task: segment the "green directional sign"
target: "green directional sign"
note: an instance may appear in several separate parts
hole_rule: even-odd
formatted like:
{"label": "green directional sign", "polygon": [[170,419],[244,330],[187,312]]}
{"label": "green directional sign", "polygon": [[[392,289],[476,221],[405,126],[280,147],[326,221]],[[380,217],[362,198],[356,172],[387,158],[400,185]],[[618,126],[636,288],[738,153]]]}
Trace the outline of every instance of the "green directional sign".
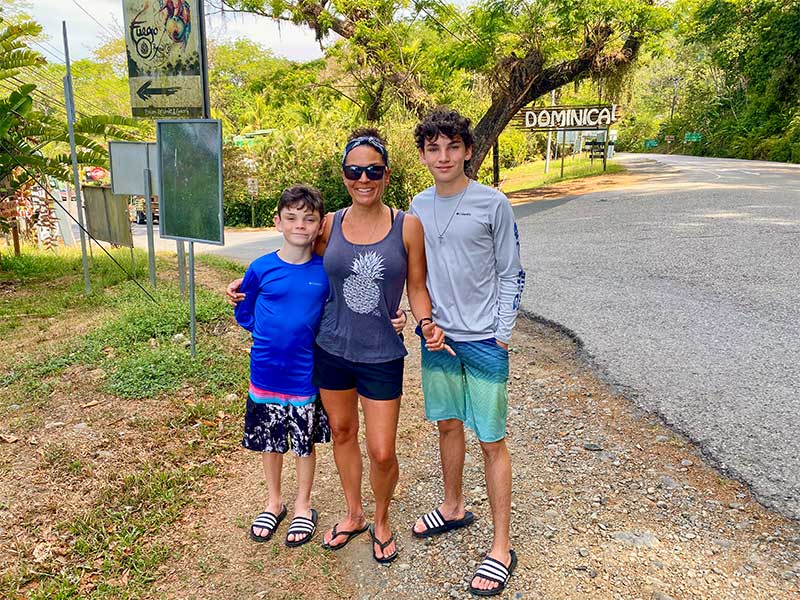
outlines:
{"label": "green directional sign", "polygon": [[689,142],[697,142],[701,141],[702,137],[702,135],[698,132],[687,132],[684,136],[684,141]]}
{"label": "green directional sign", "polygon": [[645,148],[647,149],[656,148],[658,145],[658,140],[654,139],[646,139],[645,142]]}

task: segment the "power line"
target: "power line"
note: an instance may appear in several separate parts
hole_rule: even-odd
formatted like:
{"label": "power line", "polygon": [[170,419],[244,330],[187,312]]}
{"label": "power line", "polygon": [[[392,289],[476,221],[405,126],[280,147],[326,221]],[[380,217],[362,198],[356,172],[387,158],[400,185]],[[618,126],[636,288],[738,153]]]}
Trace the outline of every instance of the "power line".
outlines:
{"label": "power line", "polygon": [[[65,65],[65,57],[62,51],[54,50],[47,50],[40,42],[32,41],[35,44],[50,54],[56,59],[54,64]],[[106,83],[99,81],[94,81],[93,84],[111,95],[117,95],[116,91],[111,89]],[[56,47],[44,40],[40,40],[51,48],[55,48]],[[75,96],[87,102],[89,101],[78,95]]]}
{"label": "power line", "polygon": [[465,40],[455,34],[451,31],[428,10],[427,7],[421,7],[421,10],[425,12],[431,20],[433,20],[440,27],[454,38],[464,44],[468,44]]}
{"label": "power line", "polygon": [[99,21],[76,0],[71,0],[75,5],[91,19],[96,23],[105,31],[115,39],[117,35],[109,29]]}
{"label": "power line", "polygon": [[[33,71],[34,67],[27,67],[28,71],[26,71],[29,76],[37,77],[40,78],[54,87],[63,89],[63,82],[59,82],[41,71]],[[100,114],[104,114],[106,110],[83,96],[79,95],[73,89],[73,97],[80,100],[87,105],[96,110]],[[109,89],[98,86],[106,92],[112,95],[117,94]],[[76,112],[79,112],[76,106]]]}
{"label": "power line", "polygon": [[445,14],[449,13],[452,18],[465,29],[468,35],[480,46],[487,50],[490,50],[481,38],[472,28],[468,21],[452,6],[447,4],[442,0],[434,0],[440,7]]}

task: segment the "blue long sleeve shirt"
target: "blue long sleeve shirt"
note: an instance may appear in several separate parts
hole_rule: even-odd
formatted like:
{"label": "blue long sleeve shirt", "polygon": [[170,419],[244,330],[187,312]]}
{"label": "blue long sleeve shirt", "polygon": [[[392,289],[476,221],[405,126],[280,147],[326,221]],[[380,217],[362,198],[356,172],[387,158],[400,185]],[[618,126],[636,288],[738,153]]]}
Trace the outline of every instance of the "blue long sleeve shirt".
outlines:
{"label": "blue long sleeve shirt", "polygon": [[330,288],[321,257],[313,255],[310,261],[302,264],[286,263],[274,252],[253,261],[246,272],[240,290],[246,297],[236,305],[235,316],[238,323],[253,334],[250,358],[250,382],[259,389],[300,396],[316,394],[318,390],[311,383],[314,343],[324,303]]}

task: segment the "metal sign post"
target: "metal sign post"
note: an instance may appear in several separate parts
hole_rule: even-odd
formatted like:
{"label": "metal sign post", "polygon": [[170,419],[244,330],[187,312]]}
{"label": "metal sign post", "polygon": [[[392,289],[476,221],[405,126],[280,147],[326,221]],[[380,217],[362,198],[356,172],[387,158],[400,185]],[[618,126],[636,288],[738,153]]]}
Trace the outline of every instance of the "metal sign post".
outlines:
{"label": "metal sign post", "polygon": [[[547,147],[545,161],[545,167],[544,172],[546,175],[549,171],[551,151],[552,137],[552,130],[548,130],[547,135]],[[551,90],[551,106],[555,106],[555,90]]]}
{"label": "metal sign post", "polygon": [[149,274],[151,286],[156,287],[155,253],[154,244],[153,218],[151,180],[151,172],[149,168],[149,160],[147,168],[143,170],[145,200],[146,222],[148,253],[148,258]]}
{"label": "metal sign post", "polygon": [[196,323],[195,300],[195,280],[194,257],[194,242],[190,240],[188,244],[189,264],[189,293],[190,315],[190,329],[191,351],[191,355],[194,359],[196,355]]}
{"label": "metal sign post", "polygon": [[80,232],[80,238],[82,254],[82,263],[84,276],[85,294],[90,296],[91,292],[87,254],[86,240],[81,199],[81,189],[76,152],[75,133],[74,129],[75,115],[70,58],[66,22],[62,20],[62,25],[66,70],[66,75],[63,80],[64,84],[71,158],[74,183],[77,214]]}
{"label": "metal sign post", "polygon": [[186,252],[184,242],[181,240],[176,241],[177,257],[177,262],[179,274],[179,284],[180,294],[182,298],[186,298]]}
{"label": "metal sign post", "polygon": [[255,228],[255,206],[256,198],[258,194],[258,179],[255,177],[251,177],[247,179],[247,186],[248,192],[250,196],[251,202],[251,226]]}

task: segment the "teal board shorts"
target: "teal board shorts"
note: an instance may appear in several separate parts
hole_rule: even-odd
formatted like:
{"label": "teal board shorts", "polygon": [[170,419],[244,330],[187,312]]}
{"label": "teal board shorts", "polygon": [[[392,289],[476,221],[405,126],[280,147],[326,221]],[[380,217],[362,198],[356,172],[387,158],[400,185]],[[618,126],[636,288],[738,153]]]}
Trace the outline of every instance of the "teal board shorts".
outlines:
{"label": "teal board shorts", "polygon": [[434,352],[428,351],[423,338],[421,356],[422,382],[426,418],[431,421],[458,419],[473,431],[481,442],[493,442],[505,438],[508,398],[507,384],[509,371],[508,352],[497,344],[495,337],[476,341],[458,342],[446,338],[446,342],[457,355],[453,356],[445,350]]}

